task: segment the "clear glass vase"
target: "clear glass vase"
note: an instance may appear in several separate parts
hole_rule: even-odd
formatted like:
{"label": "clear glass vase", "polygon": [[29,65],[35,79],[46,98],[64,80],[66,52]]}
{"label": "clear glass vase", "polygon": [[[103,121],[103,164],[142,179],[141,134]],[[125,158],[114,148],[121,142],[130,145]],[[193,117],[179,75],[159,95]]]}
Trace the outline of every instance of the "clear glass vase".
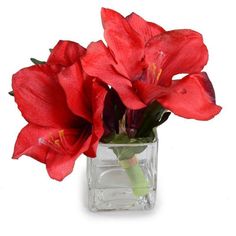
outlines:
{"label": "clear glass vase", "polygon": [[97,158],[88,158],[87,163],[88,196],[88,206],[91,211],[125,210],[147,210],[153,208],[156,200],[157,172],[157,162],[158,140],[158,139],[151,143],[117,144],[108,144],[100,143],[97,150]]}

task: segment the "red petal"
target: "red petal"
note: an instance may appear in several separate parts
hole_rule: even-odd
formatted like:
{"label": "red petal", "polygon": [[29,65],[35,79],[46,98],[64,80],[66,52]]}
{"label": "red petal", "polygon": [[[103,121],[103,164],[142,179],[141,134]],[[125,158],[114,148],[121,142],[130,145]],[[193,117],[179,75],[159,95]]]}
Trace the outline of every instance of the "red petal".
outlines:
{"label": "red petal", "polygon": [[[14,151],[13,158],[18,159],[20,156],[25,155],[29,156],[41,162],[46,164],[48,172],[51,178],[59,180],[63,180],[63,178],[72,172],[75,161],[79,155],[87,150],[91,141],[91,130],[89,126],[84,126],[81,128],[60,130],[62,129],[54,129],[46,127],[42,127],[31,124],[29,124],[23,128],[19,134],[15,146]],[[60,134],[63,130],[63,140],[60,140]],[[56,141],[61,142],[57,145]]]}
{"label": "red petal", "polygon": [[208,120],[212,118],[216,115],[221,111],[221,107],[216,105],[213,90],[211,83],[205,73],[201,73],[199,74],[195,74],[189,75],[180,80],[175,80],[171,86],[168,93],[164,96],[157,98],[158,102],[159,102],[167,109],[168,109],[177,115],[186,118],[193,118],[199,120]]}
{"label": "red petal", "polygon": [[145,43],[153,37],[160,34],[161,33],[165,32],[165,30],[163,28],[158,25],[151,22],[148,22],[146,21],[141,17],[135,13],[133,13],[126,17],[126,18],[129,23],[136,32],[139,33],[142,38],[143,38],[144,42]]}
{"label": "red petal", "polygon": [[144,54],[144,43],[140,35],[134,30],[132,28],[124,17],[118,13],[112,10],[103,8],[102,9],[101,13],[102,17],[102,21],[104,29],[104,36],[107,42],[108,46],[112,51],[118,64],[122,65],[125,69],[130,79],[134,79],[140,76],[144,65],[142,61]]}
{"label": "red petal", "polygon": [[88,96],[89,98],[89,93],[86,94],[85,78],[80,64],[76,63],[62,71],[58,76],[59,80],[60,83],[64,90],[66,94],[68,106],[73,113],[85,119],[91,123],[92,117],[91,111],[92,109]]}
{"label": "red petal", "polygon": [[169,88],[153,84],[146,83],[142,81],[135,81],[133,85],[134,86],[136,90],[138,95],[143,102],[148,105],[158,97],[164,96],[165,94],[169,92]]}
{"label": "red petal", "polygon": [[146,62],[150,65],[155,62],[158,71],[162,68],[162,72],[160,77],[159,84],[166,86],[170,85],[172,76],[176,74],[183,73],[197,73],[201,71],[206,64],[208,59],[208,52],[206,47],[203,42],[201,34],[191,30],[173,30],[161,34],[155,37],[149,41],[146,45],[145,56]]}
{"label": "red petal", "polygon": [[15,98],[16,102],[24,117],[28,121],[37,125],[52,127],[72,127],[77,120],[76,116],[72,114],[68,107],[66,103],[66,98],[63,90],[59,84],[55,76],[52,72],[49,66],[45,65],[37,65],[25,68],[13,75],[13,80],[12,84]]}
{"label": "red petal", "polygon": [[73,171],[74,165],[77,158],[77,156],[63,155],[61,153],[55,152],[49,152],[47,156],[47,164],[46,162],[47,171],[50,177],[58,181],[61,181],[68,175]]}
{"label": "red petal", "polygon": [[82,129],[80,135],[73,147],[74,150],[77,150],[77,152],[71,155],[67,154],[65,154],[54,151],[49,152],[46,159],[46,166],[49,176],[53,179],[57,179],[55,180],[61,181],[68,175],[73,171],[74,165],[76,160],[80,155],[81,154],[87,150],[91,141],[91,136],[87,136],[89,134]]}
{"label": "red petal", "polygon": [[45,163],[47,154],[49,149],[48,147],[44,145],[39,142],[39,139],[49,135],[50,133],[58,131],[55,129],[37,126],[32,124],[27,124],[21,131],[18,136],[15,144],[13,158],[17,160],[20,156],[25,155],[29,156],[43,163]]}
{"label": "red petal", "polygon": [[90,145],[90,147],[86,153],[85,154],[90,157],[96,157],[96,151],[98,143],[104,132],[103,118],[103,114],[104,104],[105,98],[108,91],[104,86],[99,83],[95,81],[94,81],[92,89],[92,95],[93,115],[93,120],[92,137]]}
{"label": "red petal", "polygon": [[92,43],[88,46],[87,51],[85,55],[81,60],[83,69],[91,76],[99,78],[102,81],[111,86],[116,90],[122,101],[128,108],[133,109],[139,109],[145,106],[136,95],[133,90],[131,82],[119,74],[117,72],[114,68],[114,61],[109,51],[103,43],[102,41],[97,41],[99,42]]}
{"label": "red petal", "polygon": [[82,55],[84,55],[85,51],[86,51],[80,44],[70,41],[63,41],[61,39],[53,49],[48,59],[47,63],[49,64],[65,66],[69,66],[73,64],[75,62],[79,60]]}

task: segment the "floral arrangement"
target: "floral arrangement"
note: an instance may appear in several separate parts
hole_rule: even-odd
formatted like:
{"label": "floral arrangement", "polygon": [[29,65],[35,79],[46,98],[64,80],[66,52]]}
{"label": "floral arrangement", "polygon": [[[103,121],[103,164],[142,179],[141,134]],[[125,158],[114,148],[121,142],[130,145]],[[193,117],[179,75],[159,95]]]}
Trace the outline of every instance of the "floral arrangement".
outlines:
{"label": "floral arrangement", "polygon": [[[85,48],[76,42],[60,40],[51,51],[47,61],[41,61],[31,58],[34,65],[22,69],[13,75],[12,83],[13,91],[9,93],[14,96],[15,100],[22,115],[28,123],[20,132],[15,143],[13,158],[17,159],[23,155],[29,156],[40,162],[44,163],[50,177],[60,181],[72,172],[76,159],[82,154],[92,158],[96,157],[96,150],[99,142],[110,143],[141,143],[152,142],[155,138],[155,128],[167,120],[171,112],[181,117],[200,120],[209,120],[220,112],[221,107],[216,105],[214,90],[206,72],[201,72],[208,60],[208,52],[202,37],[198,32],[188,29],[167,31],[157,24],[145,21],[142,17],[134,13],[125,17],[110,9],[103,8],[101,12],[106,44],[102,41],[92,42]],[[129,157],[142,150],[131,150],[129,154],[123,150],[113,150],[119,158]],[[182,79],[174,80],[173,76],[179,74],[185,74]]]}

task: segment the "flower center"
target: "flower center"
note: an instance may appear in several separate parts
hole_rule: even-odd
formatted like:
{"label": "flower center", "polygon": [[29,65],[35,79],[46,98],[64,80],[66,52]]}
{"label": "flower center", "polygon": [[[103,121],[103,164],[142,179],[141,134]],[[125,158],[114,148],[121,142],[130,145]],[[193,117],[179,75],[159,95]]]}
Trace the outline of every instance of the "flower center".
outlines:
{"label": "flower center", "polygon": [[145,76],[147,76],[146,80],[149,84],[153,84],[157,85],[163,70],[161,69],[163,68],[157,68],[156,64],[154,63],[153,63],[148,67],[147,71],[147,75]]}
{"label": "flower center", "polygon": [[65,154],[67,153],[71,153],[71,149],[70,146],[66,140],[64,130],[59,130],[58,132],[49,134],[48,137],[42,137],[39,139],[39,143],[40,143],[47,146],[54,151],[57,152]]}

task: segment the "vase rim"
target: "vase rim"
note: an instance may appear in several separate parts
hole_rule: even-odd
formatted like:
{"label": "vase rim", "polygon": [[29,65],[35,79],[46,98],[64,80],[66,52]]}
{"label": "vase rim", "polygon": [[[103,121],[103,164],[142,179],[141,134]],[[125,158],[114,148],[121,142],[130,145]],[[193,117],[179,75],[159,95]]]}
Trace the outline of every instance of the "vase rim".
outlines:
{"label": "vase rim", "polygon": [[158,137],[154,137],[156,138],[151,142],[137,143],[118,143],[120,144],[112,143],[107,143],[99,142],[100,147],[101,146],[112,147],[116,146],[117,147],[122,147],[126,146],[128,147],[139,146],[156,145],[156,142],[157,144],[159,140]]}

